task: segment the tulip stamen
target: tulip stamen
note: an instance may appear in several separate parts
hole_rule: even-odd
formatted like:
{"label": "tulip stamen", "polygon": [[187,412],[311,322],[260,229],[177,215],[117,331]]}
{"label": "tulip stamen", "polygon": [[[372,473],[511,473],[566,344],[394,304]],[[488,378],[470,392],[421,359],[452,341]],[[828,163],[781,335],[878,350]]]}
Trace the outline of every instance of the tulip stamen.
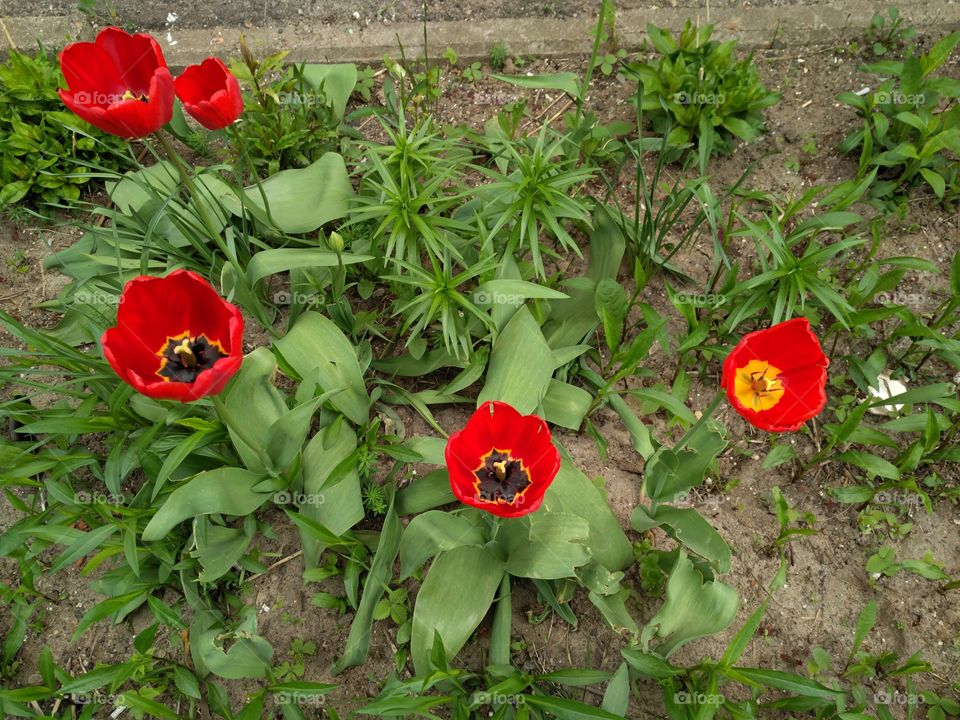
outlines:
{"label": "tulip stamen", "polygon": [[191,348],[191,344],[196,342],[196,339],[185,337],[180,345],[176,346],[173,350],[185,367],[195,367],[197,363],[197,359],[196,355]]}
{"label": "tulip stamen", "polygon": [[757,412],[770,409],[778,402],[783,395],[784,391],[782,380],[777,378],[781,371],[777,368],[764,361],[752,360],[744,367],[739,369],[735,381],[735,394],[743,405]]}
{"label": "tulip stamen", "polygon": [[134,94],[131,90],[127,89],[121,97],[121,100],[138,100],[144,103],[148,103],[148,96],[145,94]]}
{"label": "tulip stamen", "polygon": [[186,332],[174,337],[169,337],[163,348],[157,353],[161,360],[161,366],[156,373],[166,380],[180,382],[194,382],[200,373],[213,367],[216,362],[227,355],[220,343],[208,340],[204,334],[194,335]]}
{"label": "tulip stamen", "polygon": [[511,504],[521,495],[531,483],[528,471],[524,468],[521,460],[513,458],[508,451],[493,450],[483,458],[483,464],[475,471],[477,498],[489,502],[505,502]]}

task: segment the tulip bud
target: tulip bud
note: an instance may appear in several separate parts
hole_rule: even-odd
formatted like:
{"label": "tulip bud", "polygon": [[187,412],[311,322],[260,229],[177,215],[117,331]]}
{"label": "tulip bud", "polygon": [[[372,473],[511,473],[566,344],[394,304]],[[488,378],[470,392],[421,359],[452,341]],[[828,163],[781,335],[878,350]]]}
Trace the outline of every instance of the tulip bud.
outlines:
{"label": "tulip bud", "polygon": [[335,231],[330,233],[327,239],[327,243],[331,250],[340,255],[344,250],[345,244],[341,235]]}

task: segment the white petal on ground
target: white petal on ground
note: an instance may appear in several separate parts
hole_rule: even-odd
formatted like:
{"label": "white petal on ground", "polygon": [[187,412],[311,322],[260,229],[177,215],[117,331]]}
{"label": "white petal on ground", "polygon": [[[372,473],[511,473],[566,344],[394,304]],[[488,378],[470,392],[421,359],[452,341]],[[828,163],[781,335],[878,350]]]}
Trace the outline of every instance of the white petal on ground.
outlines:
{"label": "white petal on ground", "polygon": [[[892,379],[887,373],[881,373],[877,378],[877,387],[868,387],[869,399],[886,399],[903,393],[907,391],[907,387],[903,382]],[[881,415],[894,415],[899,413],[903,409],[903,404],[870,407],[868,411],[871,413]]]}

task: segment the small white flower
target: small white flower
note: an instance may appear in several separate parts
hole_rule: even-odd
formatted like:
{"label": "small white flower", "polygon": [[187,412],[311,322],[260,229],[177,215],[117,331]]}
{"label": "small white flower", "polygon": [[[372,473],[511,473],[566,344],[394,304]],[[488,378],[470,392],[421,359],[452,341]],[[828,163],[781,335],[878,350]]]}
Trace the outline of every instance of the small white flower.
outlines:
{"label": "small white flower", "polygon": [[165,21],[169,24],[175,23],[178,19],[178,14],[174,12],[169,12]]}
{"label": "small white flower", "polygon": [[[903,382],[893,379],[886,373],[881,373],[877,378],[877,387],[868,387],[868,393],[871,399],[887,399],[903,393],[907,391],[907,387]],[[897,404],[895,405],[886,405],[870,407],[868,411],[873,414],[884,415],[897,415],[902,409],[904,404]]]}

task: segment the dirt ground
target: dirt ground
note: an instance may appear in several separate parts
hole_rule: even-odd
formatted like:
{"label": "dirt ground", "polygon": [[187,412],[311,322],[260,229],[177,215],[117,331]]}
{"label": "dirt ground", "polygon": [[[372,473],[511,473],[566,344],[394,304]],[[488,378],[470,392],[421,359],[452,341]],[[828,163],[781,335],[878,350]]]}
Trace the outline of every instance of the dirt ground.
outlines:
{"label": "dirt ground", "polygon": [[[733,627],[717,636],[690,643],[672,659],[679,664],[696,662],[703,656],[719,657],[732,634],[757,606],[778,565],[769,549],[778,529],[769,501],[771,487],[780,486],[793,509],[814,513],[819,533],[794,543],[787,585],[774,597],[762,628],[743,659],[747,665],[804,672],[812,647],[821,646],[841,665],[846,660],[857,615],[870,599],[879,603],[879,621],[863,647],[871,652],[892,651],[904,658],[920,651],[943,683],[930,686],[940,690],[960,673],[960,604],[955,593],[939,593],[935,583],[906,572],[871,584],[863,564],[886,539],[860,534],[856,507],[834,503],[828,490],[854,481],[832,464],[793,481],[786,473],[761,468],[768,440],[723,405],[716,417],[730,432],[731,446],[720,459],[720,475],[693,503],[716,527],[734,551],[732,572],[723,578],[740,592],[742,604]],[[768,132],[760,141],[713,162],[714,185],[733,182],[749,162],[758,162],[748,186],[795,198],[813,184],[836,182],[855,175],[855,159],[839,157],[834,148],[855,123],[854,111],[834,101],[837,93],[869,86],[872,78],[857,71],[858,60],[827,46],[802,51],[758,53],[755,63],[766,86],[783,93],[781,102],[766,111]],[[293,638],[313,639],[318,653],[307,661],[306,680],[340,683],[341,689],[326,699],[331,707],[351,709],[376,692],[393,667],[393,624],[379,621],[367,664],[333,677],[329,665],[341,653],[351,617],[314,607],[301,580],[302,562],[298,557],[248,584],[245,598],[259,609],[260,632],[274,645],[276,660],[287,659]],[[46,643],[59,663],[76,672],[100,662],[126,659],[144,619],[138,615],[114,628],[102,622],[75,644],[68,642],[78,620],[99,598],[86,587],[89,580],[70,570],[43,581],[51,600],[41,620],[43,631],[31,630],[23,655],[22,682],[34,683],[37,653]],[[533,672],[583,666],[616,669],[621,644],[581,593],[572,603],[581,623],[575,630],[551,615],[543,624],[530,624],[526,614],[543,610],[534,593],[521,585],[514,593],[514,635],[527,643],[516,662]],[[54,295],[63,280],[42,274],[42,258],[76,238],[63,231],[6,225],[0,231],[0,307],[33,326],[48,326],[56,320],[34,305]],[[615,415],[604,410],[596,424],[609,443],[608,458],[602,463],[590,438],[561,430],[557,435],[585,474],[603,477],[611,504],[625,528],[640,497],[642,463]],[[917,255],[946,268],[960,244],[960,221],[919,190],[912,198],[909,218],[888,221],[880,256]],[[488,80],[473,85],[448,72],[438,113],[442,122],[480,126],[504,103],[526,96],[529,110],[549,119],[562,110],[563,100],[550,93],[525,91]],[[960,518],[956,507],[942,500],[930,515],[921,508],[912,515],[913,531],[896,545],[898,558],[920,558],[929,549],[951,575],[960,575]],[[606,120],[632,117],[627,83],[600,77],[588,102]],[[261,547],[284,558],[300,549],[296,533],[275,513],[269,517],[280,538]],[[642,701],[631,703],[633,718],[657,717],[661,703],[656,685],[641,682]],[[457,661],[480,669],[489,633],[489,618]],[[690,407],[702,411],[714,394],[718,376],[696,378]],[[701,279],[707,275],[709,245],[681,257],[682,269]],[[656,280],[642,297],[676,322],[680,321]],[[641,625],[657,611],[659,599],[638,594],[633,614]],[[435,414],[445,428],[461,427],[469,412],[462,408],[445,408]],[[660,382],[671,382],[675,359],[658,354],[650,360]],[[535,72],[583,69],[579,61],[550,61],[524,67]],[[910,272],[903,291],[922,286],[935,299],[938,281]],[[812,455],[814,446],[805,434],[790,435],[801,457]],[[404,414],[409,434],[431,434],[419,417]],[[172,5],[148,1],[142,7],[141,23]],[[0,560],[0,582],[15,582],[16,566]],[[575,12],[578,2],[553,2],[554,13]],[[231,12],[261,9],[257,2],[234,3]],[[300,3],[304,13],[322,13],[322,2]],[[0,530],[10,525],[9,506],[0,505]],[[952,483],[960,483],[960,471],[955,467],[941,470]],[[574,697],[596,703],[598,696],[577,691]],[[413,4],[400,2],[390,6],[400,15]],[[306,709],[308,717],[323,717],[323,707]],[[440,2],[430,7],[441,14],[453,4]],[[660,424],[656,430],[665,442],[672,432]],[[956,61],[945,70],[958,77]],[[638,584],[634,570],[627,581]],[[271,4],[270,14],[285,4]]]}

